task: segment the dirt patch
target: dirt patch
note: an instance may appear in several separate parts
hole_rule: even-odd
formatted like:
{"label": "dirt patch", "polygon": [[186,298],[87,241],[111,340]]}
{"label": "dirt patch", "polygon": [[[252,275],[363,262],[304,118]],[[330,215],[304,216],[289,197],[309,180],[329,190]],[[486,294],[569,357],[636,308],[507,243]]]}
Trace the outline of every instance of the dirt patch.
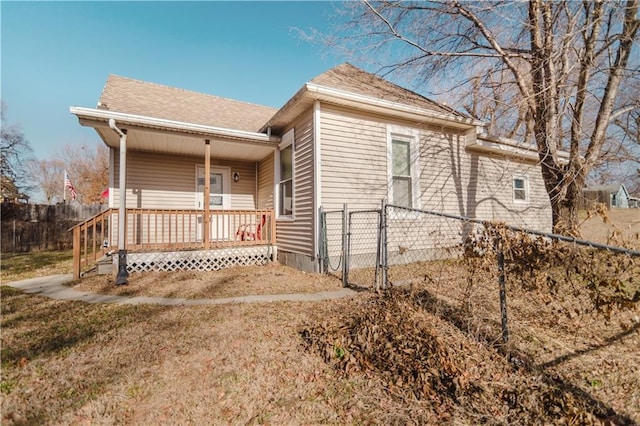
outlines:
{"label": "dirt patch", "polygon": [[102,275],[85,278],[70,284],[76,290],[110,295],[165,297],[197,299],[202,298],[220,298],[260,294],[265,295],[299,293],[313,293],[341,289],[341,283],[337,278],[319,274],[311,274],[278,264],[270,264],[266,266],[245,266],[213,271],[198,271],[143,273],[130,274],[128,286],[116,286],[114,278],[110,275]]}
{"label": "dirt patch", "polygon": [[583,238],[592,241],[613,245],[618,245],[630,248],[640,249],[640,209],[634,208],[632,209],[618,209],[604,210],[599,214],[592,212],[584,218],[581,224],[580,229]]}

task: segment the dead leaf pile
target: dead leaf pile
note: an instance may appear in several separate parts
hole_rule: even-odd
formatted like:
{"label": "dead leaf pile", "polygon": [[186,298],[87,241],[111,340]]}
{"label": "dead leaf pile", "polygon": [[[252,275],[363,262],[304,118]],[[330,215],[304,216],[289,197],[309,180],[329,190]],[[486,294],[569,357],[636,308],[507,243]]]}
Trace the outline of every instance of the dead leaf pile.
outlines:
{"label": "dead leaf pile", "polygon": [[300,333],[307,349],[318,354],[330,365],[347,377],[364,376],[385,386],[390,397],[408,404],[412,401],[432,409],[425,417],[445,422],[531,424],[543,423],[596,424],[609,420],[615,414],[566,387],[560,379],[549,377],[531,368],[519,366],[497,350],[467,335],[448,320],[429,311],[423,302],[424,295],[408,289],[394,288],[385,294],[354,300],[350,310],[321,323],[303,328]]}

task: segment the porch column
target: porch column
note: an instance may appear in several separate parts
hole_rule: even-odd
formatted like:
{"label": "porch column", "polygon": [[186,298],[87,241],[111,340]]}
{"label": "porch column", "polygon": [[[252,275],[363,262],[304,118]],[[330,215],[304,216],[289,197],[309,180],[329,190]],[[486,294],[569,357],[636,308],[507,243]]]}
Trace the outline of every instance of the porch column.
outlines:
{"label": "porch column", "polygon": [[120,136],[119,161],[119,200],[118,223],[118,270],[115,285],[124,285],[128,284],[126,241],[127,237],[126,232],[126,223],[127,219],[126,214],[126,152],[127,130],[122,130],[117,127],[114,119],[109,119],[109,127],[116,132]]}
{"label": "porch column", "polygon": [[203,196],[204,210],[203,230],[204,250],[209,249],[210,243],[210,140],[205,138],[205,155],[204,164],[205,168],[204,173],[204,192]]}

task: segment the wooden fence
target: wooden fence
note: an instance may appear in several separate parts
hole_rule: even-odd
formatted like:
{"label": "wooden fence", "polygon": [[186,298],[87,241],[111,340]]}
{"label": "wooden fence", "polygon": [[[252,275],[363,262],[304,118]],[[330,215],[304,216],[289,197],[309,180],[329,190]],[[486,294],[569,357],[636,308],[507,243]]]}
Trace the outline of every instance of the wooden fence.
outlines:
{"label": "wooden fence", "polygon": [[2,203],[0,216],[1,232],[1,246],[2,252],[24,252],[34,250],[69,249],[72,247],[72,235],[69,231],[70,228],[102,211],[106,206],[100,205],[64,204],[56,205],[9,203]]}

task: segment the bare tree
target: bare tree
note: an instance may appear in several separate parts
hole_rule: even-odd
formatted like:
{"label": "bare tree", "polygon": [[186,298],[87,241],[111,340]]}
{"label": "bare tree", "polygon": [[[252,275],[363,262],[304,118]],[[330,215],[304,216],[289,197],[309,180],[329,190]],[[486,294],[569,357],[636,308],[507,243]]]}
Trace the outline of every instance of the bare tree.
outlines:
{"label": "bare tree", "polygon": [[64,163],[58,159],[50,160],[34,160],[29,163],[29,168],[33,181],[42,192],[44,194],[47,204],[53,204],[63,200],[63,189]]}
{"label": "bare tree", "polygon": [[5,104],[1,102],[0,107],[1,126],[0,135],[0,180],[2,197],[14,199],[22,197],[32,189],[27,174],[26,164],[30,160],[32,152],[30,144],[19,127],[15,125],[8,125],[5,121]]}
{"label": "bare tree", "polygon": [[[548,0],[473,2],[436,0],[428,2],[365,1],[361,3],[345,3],[353,17],[337,42],[350,45],[370,58],[375,53],[382,74],[393,73],[411,75],[419,82],[438,82],[449,96],[466,101],[465,109],[509,136],[531,140],[536,143],[545,186],[551,202],[554,227],[557,231],[576,232],[579,199],[588,174],[598,163],[612,123],[640,110],[640,99],[620,96],[620,86],[638,76],[640,59],[636,56],[639,29],[638,0],[616,1],[554,1]],[[563,160],[560,151],[569,152],[569,161]]]}
{"label": "bare tree", "polygon": [[[76,190],[79,198],[82,203],[91,204],[102,202],[102,193],[108,186],[108,172],[109,168],[108,149],[105,145],[101,144],[90,146],[85,144],[81,146],[76,146],[66,145],[62,150],[58,158],[69,175]],[[62,187],[60,183],[59,190],[62,196]]]}

